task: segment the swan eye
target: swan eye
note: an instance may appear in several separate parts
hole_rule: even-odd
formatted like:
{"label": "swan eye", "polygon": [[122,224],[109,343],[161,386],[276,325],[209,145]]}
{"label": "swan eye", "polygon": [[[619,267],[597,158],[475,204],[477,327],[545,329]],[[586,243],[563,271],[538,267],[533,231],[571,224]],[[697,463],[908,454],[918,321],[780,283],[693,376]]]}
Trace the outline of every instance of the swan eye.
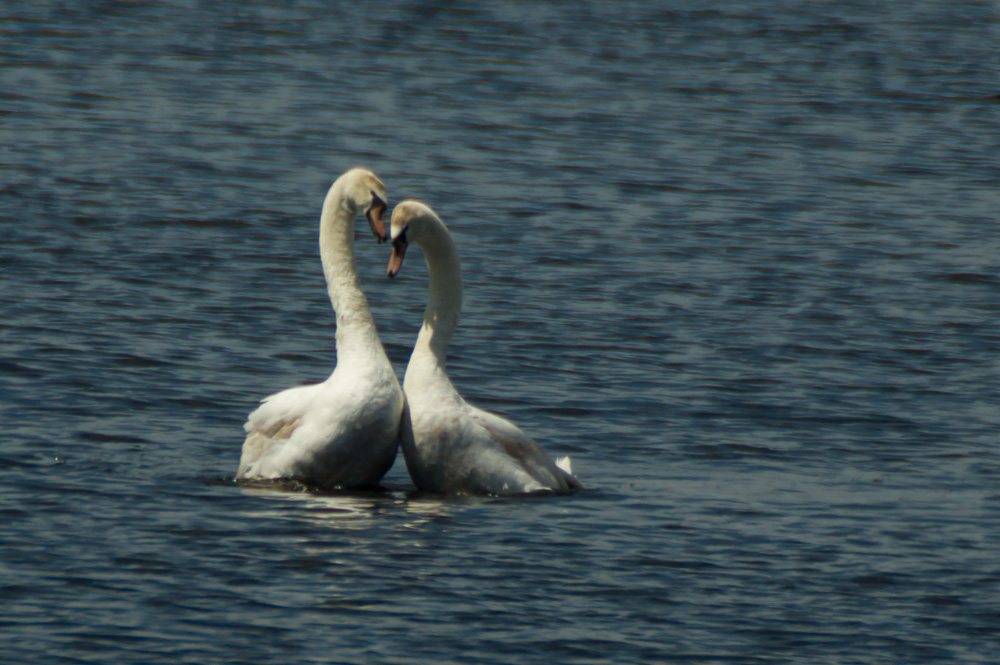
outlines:
{"label": "swan eye", "polygon": [[404,246],[408,244],[407,234],[408,228],[408,225],[402,227],[392,240],[393,244],[400,243]]}
{"label": "swan eye", "polygon": [[380,206],[385,209],[388,209],[387,202],[382,199],[374,190],[371,190],[372,200],[372,207],[375,207],[376,205]]}

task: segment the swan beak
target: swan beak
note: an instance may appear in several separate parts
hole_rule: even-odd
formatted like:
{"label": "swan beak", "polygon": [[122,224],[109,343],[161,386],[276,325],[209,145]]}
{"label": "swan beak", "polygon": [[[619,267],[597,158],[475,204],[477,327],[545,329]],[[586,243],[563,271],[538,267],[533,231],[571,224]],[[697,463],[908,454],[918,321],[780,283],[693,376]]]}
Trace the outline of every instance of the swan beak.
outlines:
{"label": "swan beak", "polygon": [[407,246],[405,234],[401,234],[392,241],[392,249],[387,271],[387,276],[391,278],[395,277],[400,271]]}
{"label": "swan beak", "polygon": [[372,231],[374,233],[377,243],[381,243],[389,239],[385,226],[385,214],[387,209],[387,205],[379,199],[375,198],[371,206],[365,213]]}

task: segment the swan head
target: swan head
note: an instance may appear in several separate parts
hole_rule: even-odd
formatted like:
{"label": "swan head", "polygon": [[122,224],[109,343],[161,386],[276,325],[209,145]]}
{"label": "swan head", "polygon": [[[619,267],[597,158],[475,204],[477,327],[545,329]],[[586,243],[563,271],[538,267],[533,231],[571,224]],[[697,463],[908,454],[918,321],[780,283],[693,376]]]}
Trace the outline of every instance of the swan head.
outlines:
{"label": "swan head", "polygon": [[386,241],[388,237],[385,226],[385,215],[388,209],[388,199],[385,187],[381,180],[371,171],[365,168],[355,167],[340,177],[344,180],[343,197],[357,210],[363,210],[378,244]]}
{"label": "swan head", "polygon": [[387,270],[388,277],[393,278],[400,271],[407,247],[410,242],[419,242],[423,231],[430,220],[441,221],[429,206],[417,200],[404,200],[395,207],[391,216],[390,233],[392,251]]}

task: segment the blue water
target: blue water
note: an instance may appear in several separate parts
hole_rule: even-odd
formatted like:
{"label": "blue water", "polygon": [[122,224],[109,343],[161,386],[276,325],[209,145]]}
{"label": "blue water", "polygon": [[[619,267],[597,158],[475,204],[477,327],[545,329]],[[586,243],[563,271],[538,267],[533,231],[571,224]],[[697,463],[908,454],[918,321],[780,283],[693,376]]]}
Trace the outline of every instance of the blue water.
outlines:
{"label": "blue water", "polygon": [[[0,659],[5,663],[995,663],[1000,652],[1000,81],[1000,12],[993,3],[889,2],[877,3],[630,3],[298,3],[291,9],[204,3],[9,3],[0,16]],[[400,456],[382,492],[342,494],[240,488],[233,483],[246,415],[263,395],[327,376],[335,361],[333,320],[316,250],[319,209],[331,180],[357,163],[371,167],[386,182],[391,202],[418,196],[436,208],[456,236],[465,269],[466,309],[449,358],[451,378],[472,403],[507,414],[555,455],[569,454],[587,490],[575,496],[537,499],[445,498],[415,494]],[[421,321],[427,272],[417,259],[393,282],[383,277],[389,251],[359,230],[359,268],[384,344],[401,375]]]}

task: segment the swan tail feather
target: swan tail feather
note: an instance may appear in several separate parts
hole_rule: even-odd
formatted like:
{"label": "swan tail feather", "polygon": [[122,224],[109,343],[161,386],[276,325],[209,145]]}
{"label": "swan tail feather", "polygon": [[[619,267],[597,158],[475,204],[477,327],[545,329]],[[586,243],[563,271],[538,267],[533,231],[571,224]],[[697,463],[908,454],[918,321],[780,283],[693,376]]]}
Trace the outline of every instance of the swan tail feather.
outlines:
{"label": "swan tail feather", "polygon": [[555,459],[555,465],[568,474],[571,475],[573,474],[572,469],[572,465],[571,460],[569,456],[565,456]]}

